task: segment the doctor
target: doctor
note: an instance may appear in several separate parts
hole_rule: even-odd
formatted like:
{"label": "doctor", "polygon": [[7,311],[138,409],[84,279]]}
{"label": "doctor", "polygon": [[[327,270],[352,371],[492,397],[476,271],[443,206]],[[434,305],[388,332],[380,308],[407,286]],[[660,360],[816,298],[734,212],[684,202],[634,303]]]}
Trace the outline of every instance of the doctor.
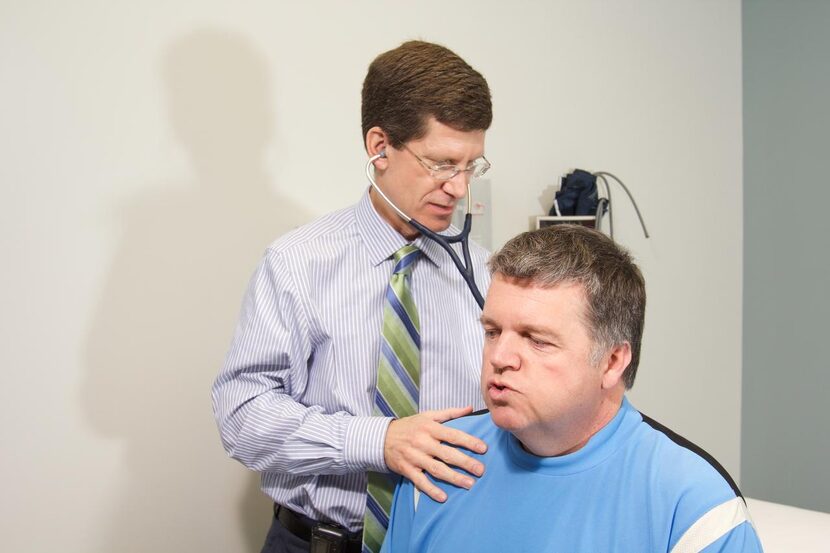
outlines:
{"label": "doctor", "polygon": [[[319,550],[378,551],[382,541],[392,492],[383,475],[402,474],[435,501],[444,501],[447,495],[428,476],[467,489],[484,470],[483,464],[464,452],[486,452],[484,441],[441,424],[483,406],[478,390],[478,360],[482,347],[479,308],[444,251],[402,220],[375,191],[367,191],[356,205],[333,213],[281,237],[268,248],[249,285],[232,345],[213,387],[214,412],[226,452],[261,475],[262,491],[274,500],[275,515],[262,552]],[[467,182],[490,167],[484,156],[485,133],[492,121],[490,91],[484,78],[451,50],[435,44],[413,40],[378,56],[369,67],[362,92],[362,131],[368,156],[386,153],[374,162],[376,183],[402,211],[437,233],[448,229],[456,203],[466,195]],[[486,250],[471,244],[471,254],[479,288],[487,289]],[[389,375],[403,367],[406,384],[401,390],[388,390]],[[381,480],[373,493],[380,501],[367,505],[367,471]],[[401,404],[411,410],[388,410],[390,404]]]}

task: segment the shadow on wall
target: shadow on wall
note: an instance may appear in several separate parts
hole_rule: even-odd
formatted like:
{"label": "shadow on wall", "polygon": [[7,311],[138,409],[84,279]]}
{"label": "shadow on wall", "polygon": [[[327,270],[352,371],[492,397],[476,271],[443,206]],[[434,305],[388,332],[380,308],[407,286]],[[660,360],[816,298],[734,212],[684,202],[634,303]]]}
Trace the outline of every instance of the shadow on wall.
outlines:
{"label": "shadow on wall", "polygon": [[156,551],[201,552],[237,550],[242,542],[248,551],[260,550],[270,519],[270,501],[259,491],[258,477],[224,455],[211,411],[210,388],[229,345],[245,286],[267,244],[278,235],[311,219],[300,207],[270,193],[274,188],[263,167],[263,153],[273,134],[270,77],[266,61],[245,37],[217,30],[198,30],[175,41],[163,53],[162,70],[171,123],[192,164],[192,181],[148,184],[146,193],[130,202],[120,214],[123,234],[87,340],[87,372],[82,399],[90,423],[97,432],[124,443],[123,462],[113,480],[100,484],[112,490],[109,519],[100,529],[97,551]]}

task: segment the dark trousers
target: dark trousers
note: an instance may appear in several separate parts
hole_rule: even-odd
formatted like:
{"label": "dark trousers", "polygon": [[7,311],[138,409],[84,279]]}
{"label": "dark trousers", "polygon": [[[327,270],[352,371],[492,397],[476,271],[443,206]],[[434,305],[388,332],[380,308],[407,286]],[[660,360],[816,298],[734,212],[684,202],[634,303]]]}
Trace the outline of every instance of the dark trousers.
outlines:
{"label": "dark trousers", "polygon": [[292,534],[284,528],[275,515],[272,520],[272,524],[267,535],[265,543],[260,553],[308,553],[310,550],[310,542],[302,539]]}
{"label": "dark trousers", "polygon": [[[275,504],[274,509],[275,514],[263,548],[260,553],[309,553],[312,545],[308,540],[314,541],[320,539],[319,543],[315,542],[315,550],[336,551],[343,553],[362,553],[362,532],[348,533],[341,528],[334,525],[321,524]],[[321,532],[321,537],[312,537],[315,531]],[[334,538],[335,543],[329,543],[326,538]]]}

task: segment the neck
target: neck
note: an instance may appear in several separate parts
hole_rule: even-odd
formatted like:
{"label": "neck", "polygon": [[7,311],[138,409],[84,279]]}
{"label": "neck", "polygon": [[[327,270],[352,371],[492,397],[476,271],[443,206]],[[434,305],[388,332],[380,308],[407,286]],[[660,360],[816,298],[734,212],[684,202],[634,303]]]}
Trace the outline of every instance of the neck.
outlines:
{"label": "neck", "polygon": [[515,435],[526,451],[540,457],[555,457],[569,454],[578,451],[584,447],[594,435],[604,428],[617,414],[621,406],[623,393],[604,398],[592,416],[581,422],[572,418],[558,421],[550,427],[529,429],[523,432],[517,432]]}
{"label": "neck", "polygon": [[419,236],[419,232],[414,227],[410,226],[386,200],[372,187],[370,187],[369,193],[372,204],[375,210],[387,224],[409,241],[413,240]]}

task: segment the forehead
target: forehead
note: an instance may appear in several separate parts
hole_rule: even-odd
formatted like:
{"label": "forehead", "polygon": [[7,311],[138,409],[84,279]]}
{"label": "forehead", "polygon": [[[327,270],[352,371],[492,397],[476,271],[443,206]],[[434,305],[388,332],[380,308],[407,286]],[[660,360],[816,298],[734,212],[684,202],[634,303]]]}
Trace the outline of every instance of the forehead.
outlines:
{"label": "forehead", "polygon": [[546,329],[557,334],[590,335],[585,319],[587,304],[584,286],[578,283],[566,282],[551,286],[540,286],[524,281],[505,277],[496,273],[489,288],[481,320],[486,324],[490,323],[505,327]]}
{"label": "forehead", "polygon": [[484,154],[485,131],[481,130],[465,131],[458,130],[445,124],[438,122],[433,116],[427,119],[425,135],[418,139],[410,141],[410,145],[418,146],[424,155],[441,155],[448,157],[467,158],[471,159],[479,157]]}

